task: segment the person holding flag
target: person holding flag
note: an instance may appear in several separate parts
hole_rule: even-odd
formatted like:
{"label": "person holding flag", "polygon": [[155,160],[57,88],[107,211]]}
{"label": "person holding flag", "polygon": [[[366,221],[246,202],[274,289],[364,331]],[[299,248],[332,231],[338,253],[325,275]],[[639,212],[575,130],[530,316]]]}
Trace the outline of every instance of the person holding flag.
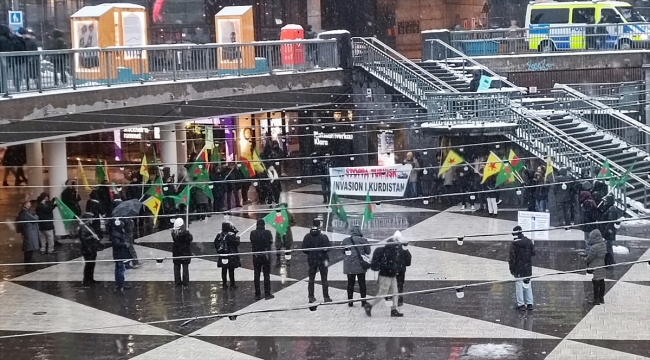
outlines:
{"label": "person holding flag", "polygon": [[483,170],[481,185],[483,183],[485,190],[491,190],[486,193],[486,198],[489,215],[495,217],[498,215],[498,208],[496,186],[496,179],[492,176],[499,173],[503,165],[502,161],[492,152],[490,152]]}
{"label": "person holding flag", "polygon": [[[275,249],[277,250],[276,257],[276,267],[281,267],[281,255],[280,251],[284,248],[286,252],[290,252],[293,246],[293,242],[292,227],[296,224],[294,216],[287,209],[287,203],[281,203],[278,208],[283,212],[282,217],[282,222],[278,224],[276,217],[271,219],[271,213],[264,218],[266,222],[276,229],[275,242]],[[290,267],[290,259],[286,259],[286,266]],[[287,222],[283,223],[286,217]]]}
{"label": "person holding flag", "polygon": [[270,267],[271,259],[269,254],[273,241],[273,237],[270,231],[265,229],[265,219],[258,219],[256,225],[256,229],[250,232],[250,239],[252,252],[264,252],[262,253],[253,255],[254,274],[255,300],[261,300],[260,278],[260,274],[264,273],[264,299],[269,300],[275,297],[271,294]]}

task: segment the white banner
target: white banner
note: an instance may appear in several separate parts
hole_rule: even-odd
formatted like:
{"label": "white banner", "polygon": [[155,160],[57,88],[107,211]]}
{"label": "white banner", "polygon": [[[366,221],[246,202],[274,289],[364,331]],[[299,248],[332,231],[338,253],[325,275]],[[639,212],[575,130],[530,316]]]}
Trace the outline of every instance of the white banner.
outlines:
{"label": "white banner", "polygon": [[408,165],[377,166],[357,167],[329,168],[330,174],[331,191],[339,195],[351,195],[362,196],[368,193],[370,196],[391,197],[403,197],[407,186],[412,167],[409,163]]}
{"label": "white banner", "polygon": [[[534,230],[548,229],[550,226],[550,214],[545,212],[540,212],[518,211],[518,225],[521,226],[523,231]],[[533,240],[548,240],[548,231],[536,231],[532,232],[524,233],[524,235]]]}

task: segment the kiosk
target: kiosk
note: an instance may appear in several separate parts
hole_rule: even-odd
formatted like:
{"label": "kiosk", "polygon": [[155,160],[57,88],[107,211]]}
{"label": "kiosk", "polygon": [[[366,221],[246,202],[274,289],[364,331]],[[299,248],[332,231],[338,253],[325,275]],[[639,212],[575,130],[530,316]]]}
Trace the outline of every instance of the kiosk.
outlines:
{"label": "kiosk", "polygon": [[258,73],[263,73],[267,71],[266,62],[264,58],[255,58],[254,35],[254,29],[253,10],[252,6],[226,6],[215,15],[215,20],[216,42],[228,46],[220,47],[217,51],[217,67],[220,74],[227,75],[232,75]]}
{"label": "kiosk", "polygon": [[110,84],[146,80],[148,76],[148,65],[146,51],[110,49],[114,47],[139,47],[147,45],[147,33],[146,12],[143,6],[125,3],[108,3],[99,5],[84,7],[71,16],[72,42],[72,49],[89,49],[75,53],[74,71],[78,84],[82,85],[86,82],[97,82]]}

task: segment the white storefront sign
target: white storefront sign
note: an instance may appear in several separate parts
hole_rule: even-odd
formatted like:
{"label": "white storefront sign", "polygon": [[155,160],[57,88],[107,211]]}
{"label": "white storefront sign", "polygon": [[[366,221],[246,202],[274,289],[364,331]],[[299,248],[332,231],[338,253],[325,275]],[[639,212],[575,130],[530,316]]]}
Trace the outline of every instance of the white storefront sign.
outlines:
{"label": "white storefront sign", "polygon": [[[518,224],[522,229],[523,231],[548,229],[550,226],[550,214],[546,212],[540,212],[518,211]],[[533,240],[548,240],[548,231],[535,231],[533,232],[524,233],[526,237],[527,237]]]}
{"label": "white storefront sign", "polygon": [[412,166],[408,165],[378,166],[356,167],[330,168],[330,176],[331,190],[339,195],[355,195],[359,196],[369,194],[370,196],[393,197],[403,197],[407,186]]}
{"label": "white storefront sign", "polygon": [[[123,138],[126,140],[143,140],[143,134],[149,134],[151,128],[137,127],[132,128],[127,128],[122,130]],[[153,129],[154,135],[153,139],[160,139],[160,127],[154,127]]]}
{"label": "white storefront sign", "polygon": [[326,133],[315,131],[313,133],[314,145],[324,146],[328,146],[330,142],[326,139],[350,140],[353,140],[353,134],[347,133]]}

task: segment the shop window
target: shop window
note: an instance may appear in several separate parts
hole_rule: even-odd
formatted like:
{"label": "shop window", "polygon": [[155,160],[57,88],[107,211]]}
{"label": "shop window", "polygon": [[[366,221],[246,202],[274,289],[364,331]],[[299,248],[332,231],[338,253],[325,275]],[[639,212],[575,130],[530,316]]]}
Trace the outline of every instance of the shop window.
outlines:
{"label": "shop window", "polygon": [[398,22],[398,34],[419,34],[420,32],[420,22],[418,21],[404,21],[402,22]]}

